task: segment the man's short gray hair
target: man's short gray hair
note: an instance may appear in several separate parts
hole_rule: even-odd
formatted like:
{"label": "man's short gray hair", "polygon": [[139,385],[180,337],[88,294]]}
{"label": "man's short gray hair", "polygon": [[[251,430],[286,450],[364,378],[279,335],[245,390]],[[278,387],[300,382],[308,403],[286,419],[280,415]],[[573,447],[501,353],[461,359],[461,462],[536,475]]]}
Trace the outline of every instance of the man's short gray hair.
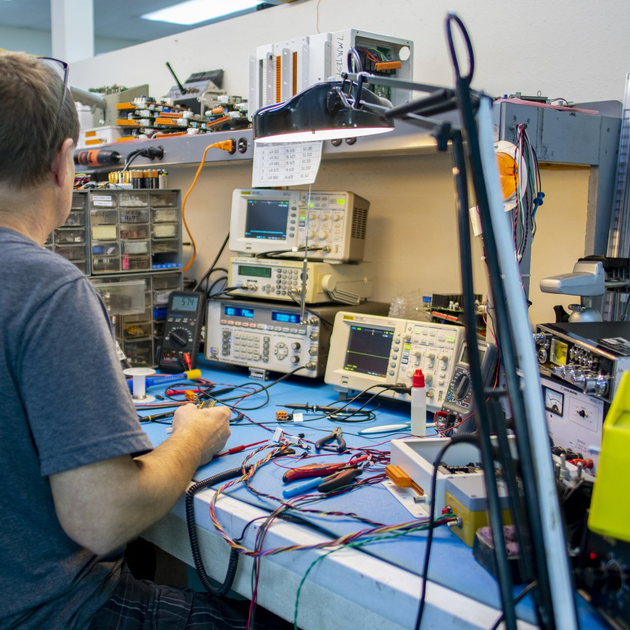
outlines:
{"label": "man's short gray hair", "polygon": [[0,185],[17,190],[24,190],[41,184],[49,173],[56,154],[66,138],[71,138],[77,144],[79,132],[79,124],[75,106],[68,90],[63,95],[63,105],[57,121],[57,115],[64,88],[62,79],[44,62],[24,53],[0,52]]}

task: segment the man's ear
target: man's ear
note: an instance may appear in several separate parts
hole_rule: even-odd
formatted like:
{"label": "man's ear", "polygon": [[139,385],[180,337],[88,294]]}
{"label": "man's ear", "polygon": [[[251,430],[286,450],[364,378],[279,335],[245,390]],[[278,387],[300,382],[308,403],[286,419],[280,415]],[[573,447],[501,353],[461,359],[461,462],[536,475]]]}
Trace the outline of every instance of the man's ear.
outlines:
{"label": "man's ear", "polygon": [[71,177],[73,173],[74,145],[74,141],[70,138],[65,139],[53,161],[51,168],[55,183],[60,187],[64,187],[67,183],[67,178]]}

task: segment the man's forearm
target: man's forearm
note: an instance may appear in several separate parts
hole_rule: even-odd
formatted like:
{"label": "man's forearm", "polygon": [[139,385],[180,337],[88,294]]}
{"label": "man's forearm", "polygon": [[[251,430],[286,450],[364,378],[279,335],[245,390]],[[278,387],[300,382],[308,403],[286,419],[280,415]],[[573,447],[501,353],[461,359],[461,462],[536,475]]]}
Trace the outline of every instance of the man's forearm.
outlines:
{"label": "man's forearm", "polygon": [[202,451],[198,434],[193,427],[189,426],[179,430],[153,451],[135,459],[125,456],[99,462],[51,476],[50,480],[58,516],[63,528],[73,540],[99,554],[104,554],[137,537],[140,533],[163,517],[173,506],[186,488],[200,462]]}

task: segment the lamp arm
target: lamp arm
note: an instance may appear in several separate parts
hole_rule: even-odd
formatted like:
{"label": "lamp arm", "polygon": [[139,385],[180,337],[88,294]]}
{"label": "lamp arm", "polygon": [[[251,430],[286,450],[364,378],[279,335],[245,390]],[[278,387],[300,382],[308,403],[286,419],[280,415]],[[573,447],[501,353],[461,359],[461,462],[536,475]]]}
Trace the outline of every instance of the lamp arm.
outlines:
{"label": "lamp arm", "polygon": [[[348,109],[357,109],[356,103],[354,99],[351,101],[345,93],[339,86],[335,86],[332,91],[329,95],[334,94],[339,100],[344,107]],[[331,100],[329,97],[329,103]]]}
{"label": "lamp arm", "polygon": [[392,77],[375,75],[366,72],[352,73],[345,72],[341,74],[342,79],[347,79],[358,82],[360,77],[364,77],[364,81],[372,85],[378,85],[388,87],[399,88],[431,93],[441,89],[449,89],[442,86],[436,86],[397,79]]}

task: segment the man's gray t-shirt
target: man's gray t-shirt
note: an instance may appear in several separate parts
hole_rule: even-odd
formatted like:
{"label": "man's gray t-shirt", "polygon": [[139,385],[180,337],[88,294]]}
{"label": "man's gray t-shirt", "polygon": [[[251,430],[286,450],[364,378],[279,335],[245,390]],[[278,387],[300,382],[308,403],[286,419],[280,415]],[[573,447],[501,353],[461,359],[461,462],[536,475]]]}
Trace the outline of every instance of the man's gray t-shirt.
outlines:
{"label": "man's gray t-shirt", "polygon": [[64,532],[56,517],[48,476],[56,473],[117,456],[145,452],[152,447],[140,426],[119,364],[104,306],[88,280],[69,262],[14,231],[0,227],[0,471],[2,478],[0,497],[0,629],[86,628],[92,615],[108,600],[118,580],[121,559],[119,554],[105,560],[74,543]]}

